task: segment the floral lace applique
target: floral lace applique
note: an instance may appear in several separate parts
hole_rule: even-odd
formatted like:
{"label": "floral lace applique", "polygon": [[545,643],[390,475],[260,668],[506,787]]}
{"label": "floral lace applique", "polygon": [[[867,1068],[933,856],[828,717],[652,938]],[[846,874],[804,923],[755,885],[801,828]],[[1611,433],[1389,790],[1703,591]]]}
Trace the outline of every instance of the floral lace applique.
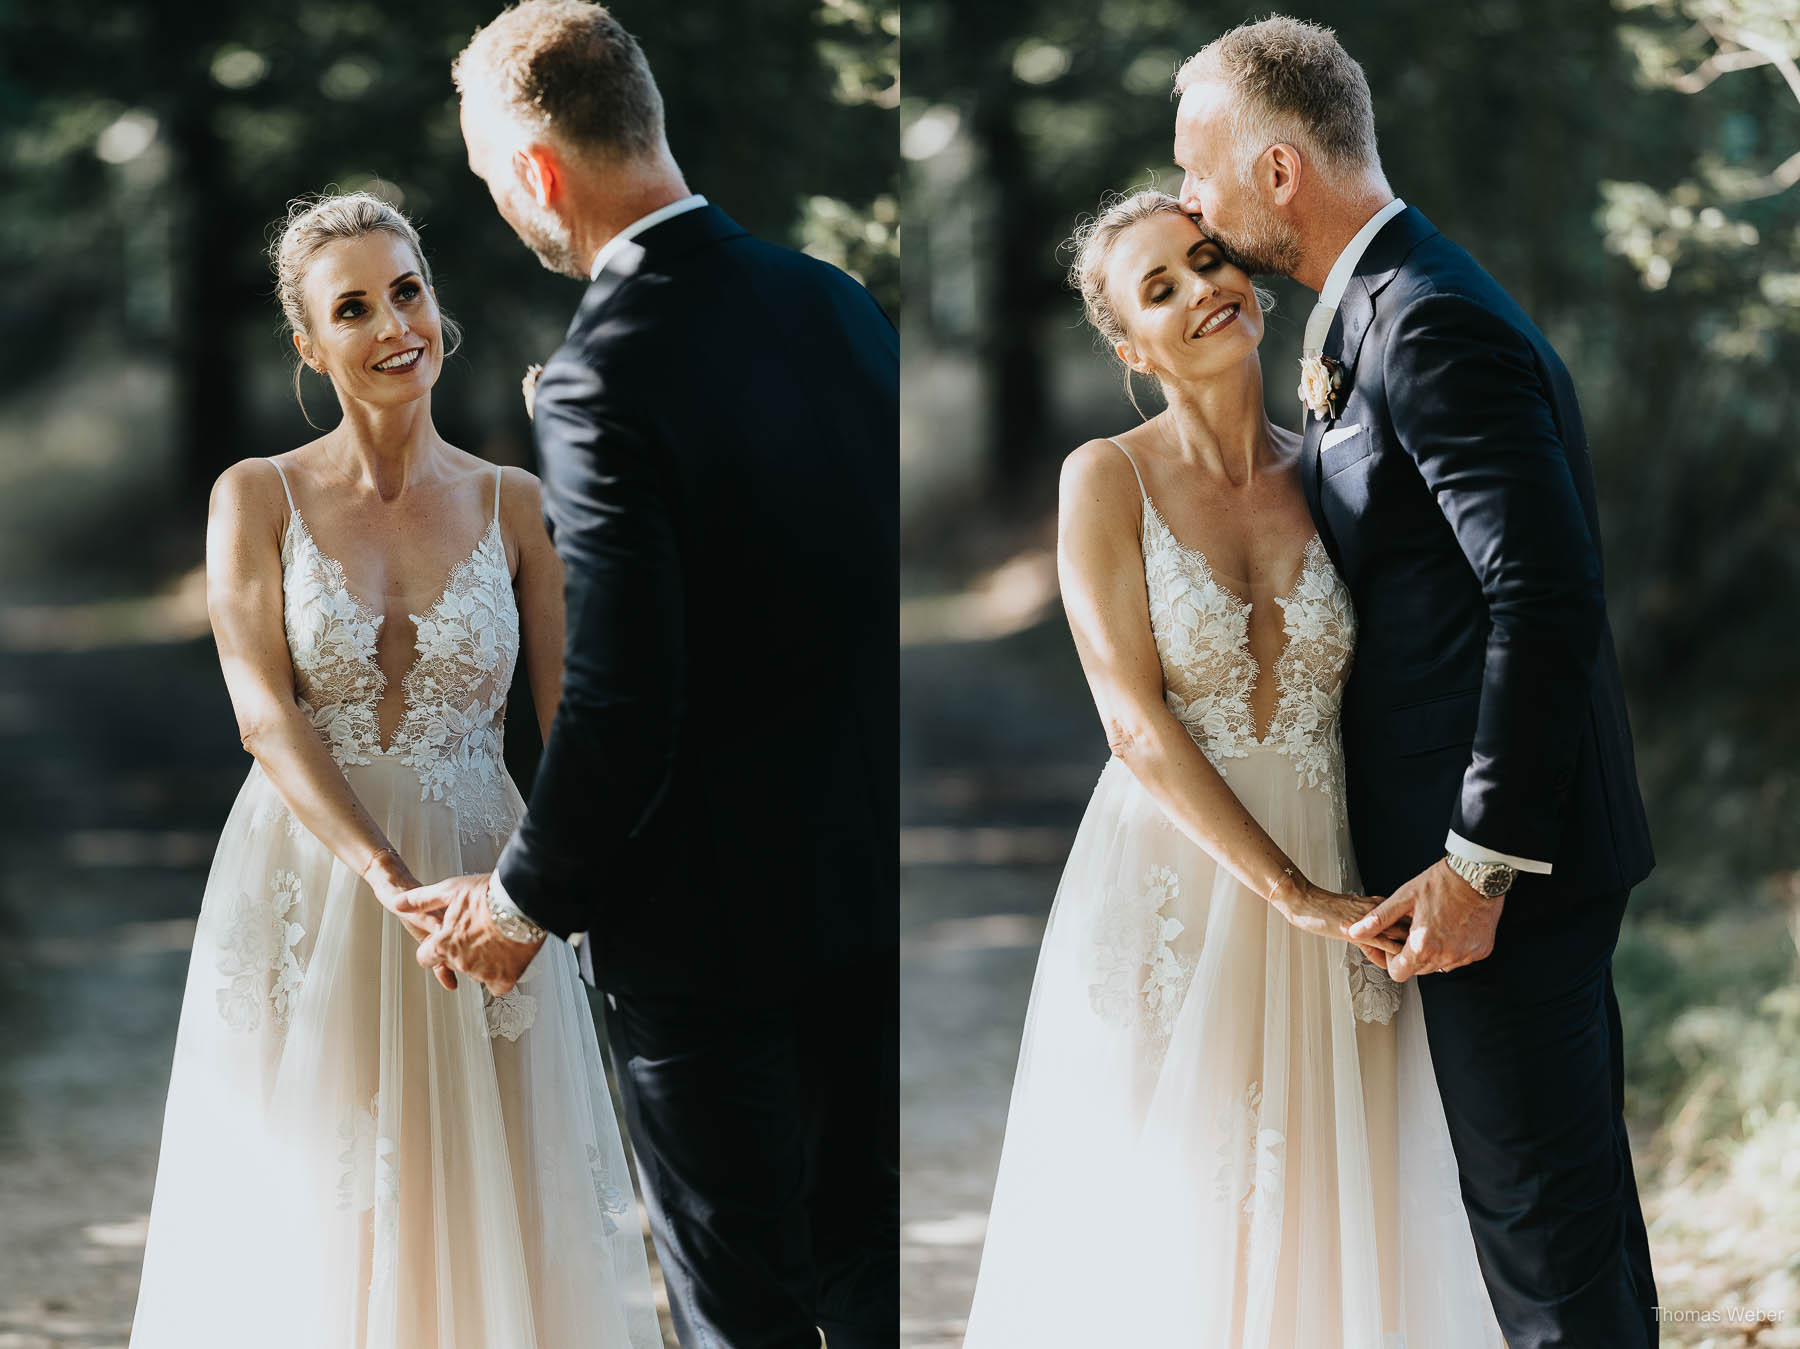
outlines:
{"label": "floral lace applique", "polygon": [[375,658],[382,616],[375,614],[347,586],[341,565],[318,549],[302,517],[294,510],[283,542],[284,624],[296,675],[296,689],[301,706],[340,764],[367,764],[381,751],[376,708],[388,683]]}
{"label": "floral lace applique", "polygon": [[1345,798],[1338,722],[1342,690],[1354,649],[1355,625],[1349,596],[1317,535],[1308,542],[1294,589],[1275,602],[1283,609],[1286,643],[1272,670],[1278,697],[1267,736],[1259,741],[1250,699],[1262,672],[1249,647],[1248,625],[1253,606],[1219,583],[1203,554],[1180,543],[1146,496],[1142,546],[1152,629],[1164,674],[1165,702],[1216,768],[1228,777],[1229,760],[1245,757],[1253,747],[1267,745],[1289,757],[1310,786],[1322,789],[1341,806]]}
{"label": "floral lace applique", "polygon": [[1354,652],[1356,626],[1348,592],[1336,574],[1321,540],[1315,535],[1308,544],[1299,581],[1287,596],[1276,600],[1284,612],[1285,647],[1273,667],[1279,696],[1266,740],[1287,755],[1310,786],[1321,788],[1340,805],[1345,799],[1343,760],[1338,733],[1339,704]]}
{"label": "floral lace applique", "polygon": [[1227,1106],[1216,1120],[1220,1140],[1215,1151],[1220,1160],[1215,1176],[1215,1198],[1236,1205],[1245,1218],[1252,1218],[1261,1207],[1279,1210],[1283,1185],[1284,1133],[1273,1128],[1260,1127],[1262,1095],[1260,1083],[1252,1082],[1239,1099]]}
{"label": "floral lace applique", "polygon": [[1112,1024],[1127,1028],[1141,1023],[1148,1029],[1150,1048],[1165,1046],[1178,1015],[1198,957],[1179,955],[1172,944],[1186,929],[1182,920],[1161,911],[1180,895],[1180,877],[1171,866],[1155,863],[1146,870],[1139,893],[1113,892],[1096,924],[1095,945],[1100,979],[1090,984],[1090,1004],[1096,1014]]}
{"label": "floral lace applique", "polygon": [[267,1007],[271,1024],[278,1034],[284,1032],[293,1006],[304,981],[305,965],[293,948],[306,934],[303,926],[288,917],[301,899],[301,885],[296,872],[279,870],[272,875],[272,896],[266,900],[240,891],[224,927],[217,964],[218,971],[232,981],[216,993],[217,1006],[227,1025],[236,1031],[255,1031],[261,1025],[263,1008]]}
{"label": "floral lace applique", "polygon": [[1389,1024],[1399,1008],[1402,995],[1400,986],[1383,970],[1372,962],[1357,946],[1346,944],[1343,960],[1350,990],[1353,1014],[1357,1021]]}
{"label": "floral lace applique", "polygon": [[390,1286],[397,1258],[399,1182],[396,1143],[378,1130],[379,1092],[367,1107],[349,1106],[337,1133],[347,1144],[339,1159],[341,1169],[337,1192],[337,1209],[357,1213],[373,1210],[373,1230],[371,1292]]}
{"label": "floral lace applique", "polygon": [[1143,545],[1152,629],[1165,676],[1165,702],[1222,774],[1227,759],[1244,757],[1256,735],[1250,699],[1258,678],[1258,666],[1248,647],[1248,624],[1251,607],[1217,581],[1204,555],[1177,542],[1153,504],[1146,497]]}
{"label": "floral lace applique", "polygon": [[620,1221],[630,1210],[630,1198],[626,1191],[615,1182],[609,1169],[604,1163],[599,1147],[588,1143],[586,1151],[596,1199],[601,1211],[603,1229],[605,1236],[613,1236],[619,1229]]}
{"label": "floral lace applique", "polygon": [[497,998],[483,988],[484,1008],[487,1034],[490,1039],[503,1037],[509,1041],[515,1041],[535,1023],[539,1001],[516,985],[507,995]]}
{"label": "floral lace applique", "polygon": [[494,525],[471,556],[454,570],[439,601],[426,616],[410,615],[417,626],[417,658],[403,683],[408,707],[396,737],[395,751],[418,772],[425,796],[448,802],[457,813],[465,839],[509,832],[511,825],[503,784],[502,737],[504,712],[520,638],[519,621],[498,526]]}
{"label": "floral lace applique", "polygon": [[283,545],[285,624],[300,704],[339,765],[367,764],[384,755],[398,758],[418,773],[422,800],[444,801],[456,812],[463,839],[496,838],[512,827],[502,753],[505,705],[519,651],[519,620],[499,524],[492,521],[470,555],[453,569],[438,599],[424,615],[410,615],[417,628],[415,660],[400,685],[405,706],[392,745],[380,744],[379,710],[389,685],[376,660],[376,645],[383,621],[348,587],[341,565],[318,548],[298,511],[294,511]]}
{"label": "floral lace applique", "polygon": [[308,832],[289,808],[277,799],[266,804],[259,809],[253,821],[254,827],[271,829],[280,826],[291,840],[305,838]]}

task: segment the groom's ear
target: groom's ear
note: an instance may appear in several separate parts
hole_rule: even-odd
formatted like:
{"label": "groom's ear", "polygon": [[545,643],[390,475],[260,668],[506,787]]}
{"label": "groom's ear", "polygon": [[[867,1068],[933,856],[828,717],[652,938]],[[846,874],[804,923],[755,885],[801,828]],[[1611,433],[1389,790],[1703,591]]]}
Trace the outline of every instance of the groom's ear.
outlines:
{"label": "groom's ear", "polygon": [[514,151],[512,161],[515,172],[540,207],[547,207],[560,188],[560,168],[548,147],[535,143]]}
{"label": "groom's ear", "polygon": [[1263,155],[1262,172],[1268,176],[1270,193],[1275,204],[1285,206],[1291,203],[1298,191],[1303,169],[1303,161],[1294,147],[1284,143],[1275,143]]}

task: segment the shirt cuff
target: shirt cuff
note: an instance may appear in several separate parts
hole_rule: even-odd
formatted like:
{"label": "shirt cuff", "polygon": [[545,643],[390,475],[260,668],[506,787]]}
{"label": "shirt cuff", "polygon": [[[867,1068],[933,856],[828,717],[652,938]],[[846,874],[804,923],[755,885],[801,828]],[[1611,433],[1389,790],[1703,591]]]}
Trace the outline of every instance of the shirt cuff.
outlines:
{"label": "shirt cuff", "polygon": [[1544,875],[1552,875],[1552,864],[1502,853],[1470,842],[1451,830],[1448,834],[1445,846],[1447,852],[1468,861],[1485,864],[1499,864],[1508,866],[1519,872]]}
{"label": "shirt cuff", "polygon": [[[545,927],[522,910],[511,898],[506,890],[497,868],[490,873],[488,896],[490,908],[497,911],[508,911],[521,917],[539,928]],[[576,931],[567,940],[570,947],[579,947],[584,934]]]}
{"label": "shirt cuff", "polygon": [[490,909],[496,912],[516,915],[538,927],[543,927],[522,911],[507,893],[497,869],[490,874],[488,896]]}

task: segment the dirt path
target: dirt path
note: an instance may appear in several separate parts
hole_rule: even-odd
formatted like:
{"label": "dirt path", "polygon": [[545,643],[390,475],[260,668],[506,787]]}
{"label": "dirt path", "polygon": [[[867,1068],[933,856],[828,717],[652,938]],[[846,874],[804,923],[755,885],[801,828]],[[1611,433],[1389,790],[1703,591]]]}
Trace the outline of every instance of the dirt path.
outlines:
{"label": "dirt path", "polygon": [[129,1338],[177,1020],[200,897],[219,826],[248,769],[210,643],[202,640],[56,653],[0,651],[0,1024],[0,1282],[0,1349],[123,1349]]}

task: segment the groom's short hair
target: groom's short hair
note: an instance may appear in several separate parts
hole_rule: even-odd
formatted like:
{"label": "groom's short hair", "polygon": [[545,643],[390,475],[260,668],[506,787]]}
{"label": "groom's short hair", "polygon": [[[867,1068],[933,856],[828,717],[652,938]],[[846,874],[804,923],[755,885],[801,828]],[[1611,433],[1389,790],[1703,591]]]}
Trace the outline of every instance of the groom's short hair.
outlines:
{"label": "groom's short hair", "polygon": [[574,151],[612,159],[638,158],[652,154],[664,143],[664,105],[645,56],[633,36],[602,6],[582,0],[522,0],[479,29],[453,63],[452,76],[459,94],[480,99],[530,131],[548,131]]}
{"label": "groom's short hair", "polygon": [[1332,28],[1280,15],[1230,29],[1180,66],[1174,86],[1178,97],[1194,84],[1219,82],[1232,92],[1236,138],[1248,162],[1272,144],[1286,142],[1317,155],[1334,174],[1359,174],[1380,169],[1370,89],[1361,66],[1341,47]]}

